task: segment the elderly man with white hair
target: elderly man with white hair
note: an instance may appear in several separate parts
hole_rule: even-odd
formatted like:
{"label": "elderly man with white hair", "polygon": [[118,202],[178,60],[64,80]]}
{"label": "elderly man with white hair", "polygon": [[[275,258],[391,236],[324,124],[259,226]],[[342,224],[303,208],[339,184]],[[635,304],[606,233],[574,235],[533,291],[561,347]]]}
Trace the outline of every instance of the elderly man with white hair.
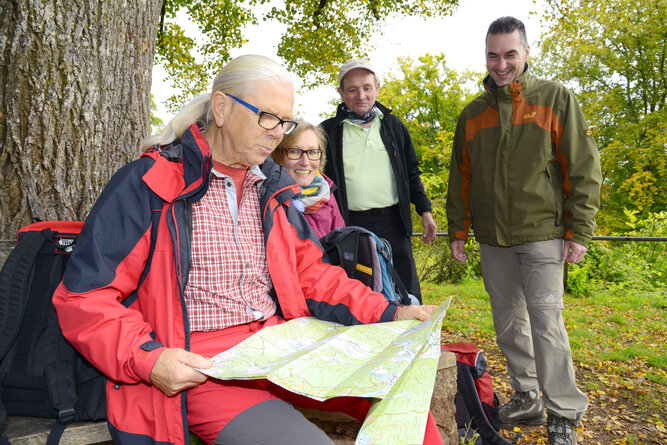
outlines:
{"label": "elderly man with white hair", "polygon": [[[339,398],[320,403],[289,392],[265,380],[225,381],[210,379],[195,369],[211,367],[210,357],[232,347],[262,329],[297,317],[312,316],[349,325],[407,319],[425,320],[430,317],[431,306],[397,306],[346,275],[342,269],[323,262],[317,238],[291,200],[298,190],[288,173],[267,158],[283,137],[297,126],[293,118],[294,87],[291,77],[281,66],[265,56],[241,56],[227,63],[214,80],[212,92],[194,99],[172,121],[161,134],[148,140],[142,157],[119,170],[106,187],[88,217],[64,277],[53,299],[64,335],[93,364],[108,377],[107,404],[109,427],[115,443],[189,443],[189,431],[211,444],[331,444],[326,435],[295,410],[292,404],[346,412],[363,420],[371,404],[363,399]],[[424,441],[441,443],[431,416]]]}

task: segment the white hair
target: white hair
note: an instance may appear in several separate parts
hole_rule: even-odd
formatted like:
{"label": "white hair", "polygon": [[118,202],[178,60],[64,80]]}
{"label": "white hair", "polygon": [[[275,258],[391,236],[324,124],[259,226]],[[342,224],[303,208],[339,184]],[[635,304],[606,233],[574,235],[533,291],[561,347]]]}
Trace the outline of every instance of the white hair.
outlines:
{"label": "white hair", "polygon": [[178,140],[193,123],[199,121],[207,128],[213,119],[210,107],[210,100],[213,92],[219,91],[237,96],[241,96],[248,91],[253,89],[259,81],[268,80],[294,85],[294,79],[286,69],[270,58],[259,55],[250,54],[240,56],[228,62],[216,76],[213,82],[211,92],[197,96],[181,108],[174,118],[168,123],[162,131],[146,140],[143,145],[144,149],[156,145],[165,145]]}

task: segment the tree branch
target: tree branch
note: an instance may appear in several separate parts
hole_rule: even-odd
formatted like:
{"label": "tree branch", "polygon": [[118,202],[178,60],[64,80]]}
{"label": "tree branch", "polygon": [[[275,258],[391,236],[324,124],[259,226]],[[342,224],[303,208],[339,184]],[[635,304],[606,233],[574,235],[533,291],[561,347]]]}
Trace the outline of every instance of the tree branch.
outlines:
{"label": "tree branch", "polygon": [[379,21],[380,19],[380,15],[378,9],[378,4],[377,0],[370,0],[369,3],[369,8],[374,18]]}
{"label": "tree branch", "polygon": [[164,27],[164,23],[166,11],[166,1],[169,1],[167,0],[166,0],[162,2],[162,4],[160,14],[158,32],[157,39],[160,43],[163,37]]}
{"label": "tree branch", "polygon": [[313,16],[313,23],[317,29],[320,29],[321,25],[319,17],[327,5],[328,4],[328,0],[320,0],[320,1],[316,10],[314,11]]}

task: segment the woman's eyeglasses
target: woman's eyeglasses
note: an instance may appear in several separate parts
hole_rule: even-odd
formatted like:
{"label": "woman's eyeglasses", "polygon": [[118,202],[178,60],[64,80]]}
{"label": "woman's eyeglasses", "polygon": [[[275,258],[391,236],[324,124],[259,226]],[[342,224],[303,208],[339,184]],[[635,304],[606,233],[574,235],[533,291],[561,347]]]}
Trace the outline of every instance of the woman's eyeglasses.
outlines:
{"label": "woman's eyeglasses", "polygon": [[286,148],[282,149],[286,152],[286,157],[291,160],[299,160],[306,153],[308,159],[313,160],[320,160],[322,153],[322,149],[315,149],[303,150],[296,148]]}

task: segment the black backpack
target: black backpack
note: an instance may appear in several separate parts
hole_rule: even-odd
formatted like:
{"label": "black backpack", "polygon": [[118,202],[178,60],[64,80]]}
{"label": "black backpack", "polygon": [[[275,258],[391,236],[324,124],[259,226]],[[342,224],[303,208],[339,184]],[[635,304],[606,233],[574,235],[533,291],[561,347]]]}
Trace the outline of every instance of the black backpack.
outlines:
{"label": "black backpack", "polygon": [[7,415],[53,418],[57,419],[46,444],[57,444],[67,424],[73,421],[106,419],[105,377],[80,355],[63,336],[51,301],[54,292],[61,280],[83,222],[47,221],[29,225],[19,231],[17,246],[12,250],[0,272],[0,431],[4,427]]}
{"label": "black backpack", "polygon": [[349,277],[357,279],[375,291],[383,294],[387,300],[407,304],[418,304],[418,300],[409,294],[393,266],[391,248],[390,244],[370,231],[361,227],[353,226],[347,226],[334,229],[319,240],[331,264],[337,265],[343,268]]}
{"label": "black backpack", "polygon": [[[476,445],[509,445],[513,443],[502,437],[499,433],[500,422],[498,416],[499,401],[493,389],[493,383],[491,377],[486,370],[486,361],[481,352],[474,344],[466,342],[442,344],[441,349],[457,353],[457,392],[455,397],[456,421],[460,438],[470,439],[477,432]],[[516,435],[514,442],[518,439]]]}

